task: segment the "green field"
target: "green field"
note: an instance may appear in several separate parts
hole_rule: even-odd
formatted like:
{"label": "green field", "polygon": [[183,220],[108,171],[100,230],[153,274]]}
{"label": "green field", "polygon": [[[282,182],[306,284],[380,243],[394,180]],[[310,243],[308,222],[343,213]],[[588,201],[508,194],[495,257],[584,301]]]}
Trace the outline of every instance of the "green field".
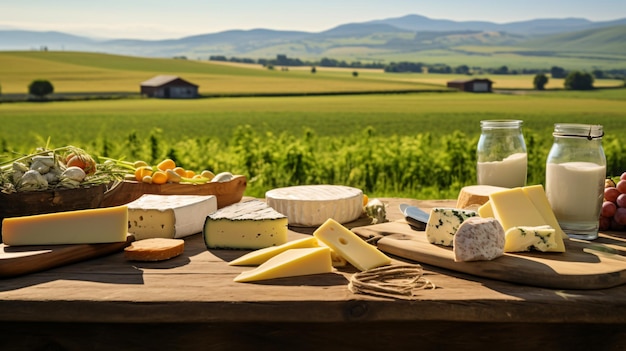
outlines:
{"label": "green field", "polygon": [[[626,112],[626,89],[603,89],[586,92],[555,91],[502,94],[437,93],[433,92],[393,94],[208,98],[189,100],[130,99],[34,103],[33,102],[0,103],[0,145],[2,153],[9,159],[16,152],[27,153],[51,140],[53,146],[76,145],[96,155],[154,162],[164,157],[172,157],[186,168],[236,172],[250,177],[247,195],[260,196],[273,187],[312,183],[334,183],[360,187],[372,196],[439,197],[455,197],[461,186],[475,182],[475,146],[480,132],[479,121],[485,119],[522,119],[529,152],[529,184],[543,183],[545,159],[551,145],[553,124],[559,122],[603,124],[606,134],[604,141],[610,175],[616,175],[626,170]],[[362,81],[365,72],[356,79],[342,71],[330,70],[314,77],[307,71],[280,72],[175,60],[163,60],[162,64],[179,68],[165,73],[184,75],[184,66],[193,74],[221,76],[224,82],[241,79],[240,84],[254,76],[277,91],[287,91],[291,81],[306,92],[306,80],[321,91],[330,91]],[[133,60],[153,60],[124,58],[117,61],[108,56],[84,54],[74,57],[73,67],[86,58],[90,67],[77,73],[65,70],[71,61],[68,57],[38,69],[42,72],[59,68],[58,77],[75,86],[101,86],[115,80],[110,87],[118,89],[125,84],[138,85],[127,77],[150,76],[158,71],[158,65],[150,68],[147,61],[139,65]],[[408,86],[412,89],[425,83],[403,81],[408,75],[385,81],[381,72],[370,72],[367,89],[379,89],[384,92],[386,87]],[[14,59],[15,65],[27,71],[26,65],[16,57],[27,58],[31,53],[0,53],[0,60]],[[1,68],[0,82],[3,94],[7,92],[5,83],[17,77],[10,69]],[[231,90],[266,91],[232,83]],[[204,67],[214,73],[192,73]],[[434,83],[425,85],[431,91]],[[109,68],[106,57],[113,62]]]}

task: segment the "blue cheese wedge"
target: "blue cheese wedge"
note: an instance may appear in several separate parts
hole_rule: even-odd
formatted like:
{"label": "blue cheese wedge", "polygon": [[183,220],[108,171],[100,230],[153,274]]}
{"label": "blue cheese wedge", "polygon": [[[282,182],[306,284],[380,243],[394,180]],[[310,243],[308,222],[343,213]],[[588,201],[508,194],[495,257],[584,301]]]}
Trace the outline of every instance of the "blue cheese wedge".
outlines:
{"label": "blue cheese wedge", "polygon": [[210,249],[258,249],[285,244],[287,241],[288,221],[287,217],[273,209],[264,202],[257,200],[252,200],[227,206],[207,216],[204,224],[203,235],[206,247]]}
{"label": "blue cheese wedge", "polygon": [[473,217],[477,217],[478,213],[475,211],[452,208],[432,208],[430,215],[429,220],[426,226],[425,232],[430,243],[446,246],[453,246],[453,242],[454,236],[461,224],[468,218]]}
{"label": "blue cheese wedge", "polygon": [[181,238],[201,232],[207,215],[217,210],[217,198],[213,195],[165,195],[145,194],[128,204],[128,232],[133,234],[137,240],[152,238]]}
{"label": "blue cheese wedge", "polygon": [[506,230],[505,237],[505,243],[504,252],[520,252],[529,251],[533,249],[544,252],[550,251],[554,251],[557,247],[556,235],[559,235],[554,228],[547,225],[541,226],[517,226]]}

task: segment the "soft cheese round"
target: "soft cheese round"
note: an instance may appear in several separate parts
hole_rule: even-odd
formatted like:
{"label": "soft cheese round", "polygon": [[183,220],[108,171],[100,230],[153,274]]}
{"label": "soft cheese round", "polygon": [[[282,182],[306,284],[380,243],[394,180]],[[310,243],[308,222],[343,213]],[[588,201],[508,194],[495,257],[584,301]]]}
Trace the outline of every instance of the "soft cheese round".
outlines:
{"label": "soft cheese round", "polygon": [[347,186],[333,185],[304,185],[273,189],[266,193],[266,201],[269,206],[288,217],[289,225],[310,227],[322,225],[329,217],[340,223],[345,223],[353,221],[359,218],[363,211],[363,192],[359,189]]}
{"label": "soft cheese round", "polygon": [[454,260],[458,262],[486,260],[492,260],[504,254],[505,238],[505,233],[501,224],[494,218],[471,217],[464,221],[459,227],[454,236],[453,246]]}

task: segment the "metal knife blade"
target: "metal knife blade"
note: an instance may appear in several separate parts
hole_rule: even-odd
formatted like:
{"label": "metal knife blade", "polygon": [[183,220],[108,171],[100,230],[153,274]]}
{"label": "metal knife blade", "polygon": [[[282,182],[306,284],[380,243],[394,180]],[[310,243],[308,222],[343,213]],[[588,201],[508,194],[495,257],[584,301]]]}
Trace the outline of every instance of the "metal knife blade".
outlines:
{"label": "metal knife blade", "polygon": [[429,214],[414,206],[406,204],[401,204],[400,207],[401,212],[403,213],[411,225],[418,227],[418,228],[423,227],[428,223]]}

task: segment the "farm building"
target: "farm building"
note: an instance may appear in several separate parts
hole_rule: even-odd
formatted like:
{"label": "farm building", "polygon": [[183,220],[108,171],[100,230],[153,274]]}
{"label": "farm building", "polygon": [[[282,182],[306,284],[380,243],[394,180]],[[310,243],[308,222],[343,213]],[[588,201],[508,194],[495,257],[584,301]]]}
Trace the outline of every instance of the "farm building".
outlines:
{"label": "farm building", "polygon": [[152,78],[141,83],[140,87],[141,91],[141,94],[149,97],[166,98],[194,98],[198,97],[198,86],[176,76],[164,75],[160,75]]}
{"label": "farm building", "polygon": [[459,79],[461,80],[452,80],[447,83],[447,87],[452,88],[456,88],[462,91],[471,92],[492,92],[492,88],[493,82],[488,79],[469,79],[465,80]]}

